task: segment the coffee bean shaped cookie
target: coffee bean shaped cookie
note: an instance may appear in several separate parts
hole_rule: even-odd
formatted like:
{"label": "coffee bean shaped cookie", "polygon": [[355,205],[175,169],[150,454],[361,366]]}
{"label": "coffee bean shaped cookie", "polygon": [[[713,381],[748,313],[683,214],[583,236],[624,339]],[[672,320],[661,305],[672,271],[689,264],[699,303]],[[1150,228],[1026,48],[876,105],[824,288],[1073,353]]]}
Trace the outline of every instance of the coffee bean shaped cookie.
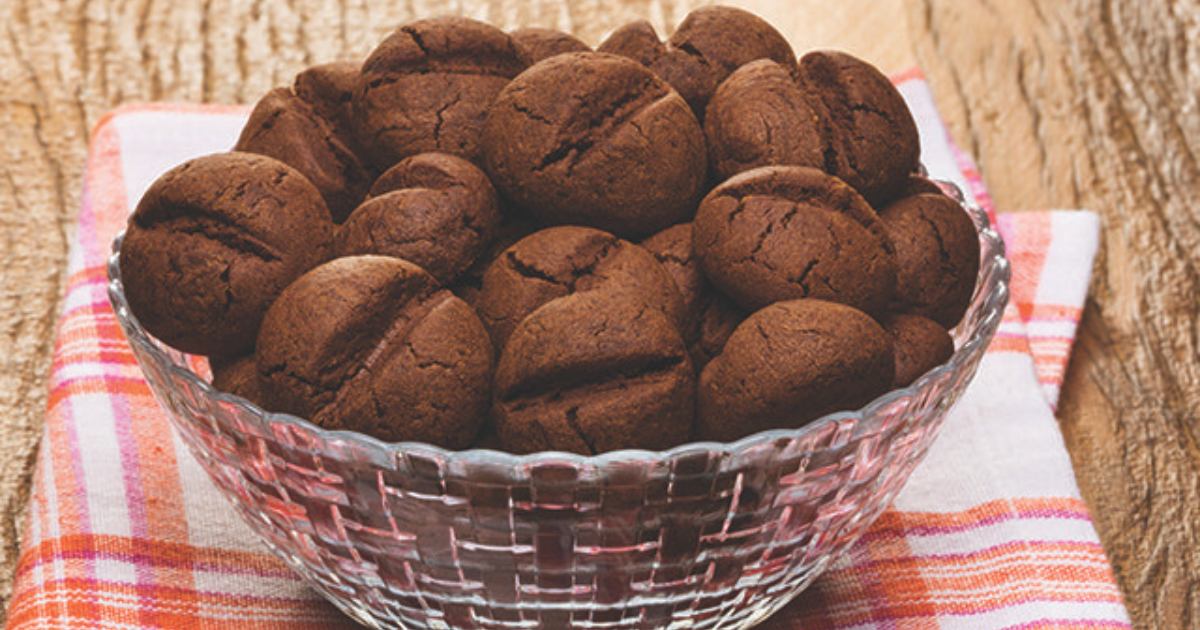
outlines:
{"label": "coffee bean shaped cookie", "polygon": [[719,87],[710,102],[704,124],[709,156],[710,169],[717,181],[722,181],[738,173],[760,166],[785,164],[821,168],[825,166],[827,142],[818,111],[809,101],[809,96],[796,80],[794,69],[769,60],[759,60],[747,64],[735,71]]}
{"label": "coffee bean shaped cookie", "polygon": [[196,158],[166,172],[148,188],[130,219],[120,253],[120,265],[128,304],[146,330],[172,347],[188,353],[228,357],[250,352],[265,310],[288,283],[329,256],[333,226],[321,195],[308,179],[288,165],[268,157],[244,153],[225,153]]}
{"label": "coffee bean shaped cookie", "polygon": [[697,370],[701,369],[714,356],[719,353],[725,342],[744,316],[731,302],[711,286],[703,274],[693,253],[692,224],[677,224],[644,240],[641,245],[655,257],[675,282],[682,298],[684,321],[681,331]]}
{"label": "coffee bean shaped cookie", "polygon": [[384,170],[405,157],[431,151],[450,153],[472,160],[477,159],[479,136],[485,112],[501,88],[527,66],[508,33],[486,24],[460,16],[415,21],[397,29],[374,50],[364,63],[353,100],[354,117],[358,140],[378,169]]}
{"label": "coffee bean shaped cookie", "polygon": [[574,36],[557,30],[545,28],[522,28],[509,33],[528,66],[548,58],[565,53],[576,52],[584,52],[592,50],[589,46]]}
{"label": "coffee bean shaped cookie", "polygon": [[833,411],[856,409],[889,390],[893,382],[894,360],[891,338],[875,320],[855,308],[819,300],[808,299],[779,302],[754,313],[739,325],[727,342],[722,353],[712,360],[701,374],[697,394],[697,435],[702,440],[731,441],[767,429],[796,428]]}
{"label": "coffee bean shaped cookie", "polygon": [[702,270],[712,283],[744,309],[752,311],[777,301],[810,297],[846,304],[873,314],[882,313],[890,301],[896,281],[896,262],[893,248],[875,212],[860,195],[842,181],[813,168],[789,166],[771,166],[744,172],[719,185],[703,200],[693,225],[693,247]]}
{"label": "coffee bean shaped cookie", "polygon": [[915,122],[901,95],[887,77],[869,63],[842,52],[818,51],[806,54],[800,61],[800,76],[806,91],[817,98],[824,110],[822,115],[829,149],[825,170],[846,181],[874,204],[895,192],[918,167],[920,154],[919,138]]}
{"label": "coffee bean shaped cookie", "polygon": [[230,360],[211,360],[210,365],[212,372],[212,386],[220,391],[239,396],[261,407],[264,399],[253,354]]}
{"label": "coffee bean shaped cookie", "polygon": [[361,64],[347,61],[313,65],[296,75],[293,85],[293,92],[299,97],[309,103],[322,118],[332,123],[340,138],[353,148],[355,144],[352,121],[352,98],[360,73]]}
{"label": "coffee bean shaped cookie", "polygon": [[591,454],[626,448],[665,449],[687,441],[691,433],[696,378],[683,343],[672,322],[655,309],[637,301],[603,291],[591,291],[553,300],[532,313],[517,327],[501,355],[496,373],[493,415],[503,448],[516,454],[552,450]]}
{"label": "coffee bean shaped cookie", "polygon": [[958,203],[943,195],[920,194],[904,198],[886,207],[879,216],[895,248],[897,269],[897,279],[893,306],[896,311],[925,316],[947,328],[952,328],[963,318],[973,295],[980,264],[980,247],[977,232],[969,216]]}
{"label": "coffee bean shaped cookie", "polygon": [[413,263],[386,256],[342,257],[315,268],[287,288],[269,309],[257,342],[256,363],[268,404],[278,410],[302,416],[323,427],[358,431],[386,441],[422,441],[448,448],[464,448],[472,442],[488,409],[493,357],[485,330],[473,310]]}
{"label": "coffee bean shaped cookie", "polygon": [[625,56],[644,64],[669,83],[685,98],[698,118],[704,119],[707,104],[718,86],[740,66],[758,59],[771,59],[793,71],[796,67],[796,59],[791,47],[783,36],[767,22],[744,10],[721,6],[709,6],[692,11],[679,25],[666,43],[661,42],[653,27],[646,21],[633,22],[617,30],[600,45],[599,51]]}
{"label": "coffee bean shaped cookie", "polygon": [[482,138],[484,164],[499,192],[528,214],[546,224],[581,224],[599,228],[624,237],[642,237],[691,217],[705,181],[706,161],[702,131],[687,105],[668,85],[643,66],[622,57],[592,53],[572,53],[554,56],[530,68],[505,87],[489,110]]}
{"label": "coffee bean shaped cookie", "polygon": [[286,88],[271,90],[255,107],[235,146],[235,150],[269,156],[290,165],[310,180],[321,193],[335,222],[341,223],[364,197],[371,180],[370,174],[351,149],[340,137],[333,124],[320,115],[313,106]]}
{"label": "coffee bean shaped cookie", "polygon": [[948,361],[955,351],[953,341],[945,328],[932,320],[921,316],[904,314],[890,314],[880,322],[892,338],[895,354],[895,376],[893,385],[897,387],[906,387],[933,368]]}
{"label": "coffee bean shaped cookie", "polygon": [[337,232],[337,253],[342,256],[373,254],[395,256],[416,263],[444,284],[451,283],[482,254],[493,237],[500,220],[496,193],[484,173],[467,160],[447,154],[427,153],[406,158],[381,175],[372,187],[370,198],[355,210]]}
{"label": "coffee bean shaped cookie", "polygon": [[817,167],[846,181],[873,203],[880,203],[896,195],[919,163],[919,145],[915,123],[899,92],[875,67],[851,56],[834,52],[813,52],[802,58],[798,75],[791,73],[791,68],[761,60],[741,67],[724,82],[710,101],[705,123],[712,170],[718,180],[757,166],[781,164]]}
{"label": "coffee bean shaped cookie", "polygon": [[603,231],[578,226],[562,226],[542,230],[522,239],[502,253],[485,272],[476,307],[497,348],[503,348],[515,328],[534,310],[551,300],[575,293],[603,290],[607,293],[631,295],[631,301],[645,304],[662,313],[678,327],[682,326],[684,314],[680,295],[673,281],[661,264],[645,249]]}

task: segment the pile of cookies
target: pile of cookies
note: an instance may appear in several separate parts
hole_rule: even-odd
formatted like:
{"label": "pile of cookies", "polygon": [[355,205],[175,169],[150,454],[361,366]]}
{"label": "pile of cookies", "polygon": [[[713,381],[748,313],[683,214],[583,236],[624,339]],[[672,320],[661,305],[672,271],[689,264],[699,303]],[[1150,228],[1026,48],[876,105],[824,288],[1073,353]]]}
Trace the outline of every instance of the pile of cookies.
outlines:
{"label": "pile of cookies", "polygon": [[167,172],[149,188],[130,220],[119,259],[129,305],[148,332],[183,352],[209,356],[217,388],[330,428],[356,430],[387,441],[421,441],[456,449],[481,446],[519,453],[559,450],[589,454],[625,448],[663,449],[693,440],[732,440],[764,429],[798,427],[831,411],[856,408],[947,360],[954,350],[948,331],[963,317],[972,296],[979,264],[978,236],[966,212],[920,175],[917,128],[899,93],[877,68],[841,52],[811,52],[797,59],[787,41],[766,22],[742,10],[712,6],[692,12],[665,42],[645,21],[619,28],[594,51],[571,35],[543,29],[501,30],[463,17],[422,20],[397,28],[364,62],[312,66],[258,102],[232,152],[196,158]]}

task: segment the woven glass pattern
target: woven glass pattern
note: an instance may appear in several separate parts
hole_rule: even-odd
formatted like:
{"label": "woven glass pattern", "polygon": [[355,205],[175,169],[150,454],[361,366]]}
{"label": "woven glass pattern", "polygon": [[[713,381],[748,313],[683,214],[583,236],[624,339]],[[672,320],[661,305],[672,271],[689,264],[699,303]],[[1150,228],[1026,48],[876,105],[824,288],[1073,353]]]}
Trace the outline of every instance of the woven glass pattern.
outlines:
{"label": "woven glass pattern", "polygon": [[977,292],[966,318],[954,333],[958,349],[950,362],[857,411],[831,414],[800,429],[766,431],[729,444],[693,443],[664,452],[622,451],[587,457],[552,452],[518,456],[482,450],[451,452],[420,443],[385,444],[361,434],[324,430],[293,416],[265,412],[245,400],[215,391],[190,368],[189,359],[148,336],[127,308],[115,253],[109,264],[109,296],[148,382],[188,447],[245,520],[279,556],[348,615],[371,627],[438,628],[747,628],[783,606],[840,556],[889,505],[932,442],[945,415],[973,377],[1006,307],[1009,269],[1001,241],[980,209],[967,207],[979,230],[983,258]]}

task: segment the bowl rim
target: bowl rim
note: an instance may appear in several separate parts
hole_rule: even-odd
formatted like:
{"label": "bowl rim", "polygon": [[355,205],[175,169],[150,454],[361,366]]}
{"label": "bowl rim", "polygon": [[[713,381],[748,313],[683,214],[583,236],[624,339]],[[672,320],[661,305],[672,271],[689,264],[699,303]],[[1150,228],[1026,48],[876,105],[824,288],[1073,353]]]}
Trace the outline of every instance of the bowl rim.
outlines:
{"label": "bowl rim", "polygon": [[[549,464],[600,467],[613,463],[635,461],[667,464],[689,454],[702,453],[730,456],[779,440],[797,440],[826,431],[843,420],[872,417],[880,410],[901,400],[915,396],[935,382],[957,371],[990,342],[998,329],[1009,299],[1010,265],[1003,240],[991,222],[988,213],[977,204],[966,200],[961,190],[952,182],[934,179],[971,217],[981,241],[986,243],[977,278],[977,292],[988,273],[994,274],[994,285],[989,294],[981,297],[985,311],[978,321],[975,332],[957,348],[949,360],[928,371],[908,386],[890,390],[857,409],[839,411],[824,415],[800,427],[769,429],[751,434],[730,442],[692,441],[665,450],[623,449],[590,455],[559,451],[542,451],[526,454],[516,454],[484,448],[453,450],[418,441],[386,442],[367,434],[349,430],[324,428],[308,420],[288,413],[267,411],[245,398],[217,390],[194,371],[174,359],[152,339],[129,308],[124,293],[119,264],[120,249],[125,235],[123,228],[113,240],[107,266],[109,300],[130,344],[138,344],[173,373],[218,402],[237,407],[271,428],[280,425],[301,430],[314,436],[322,443],[345,442],[392,455],[418,455],[448,462],[480,463],[518,468]],[[139,369],[145,373],[139,358]]]}

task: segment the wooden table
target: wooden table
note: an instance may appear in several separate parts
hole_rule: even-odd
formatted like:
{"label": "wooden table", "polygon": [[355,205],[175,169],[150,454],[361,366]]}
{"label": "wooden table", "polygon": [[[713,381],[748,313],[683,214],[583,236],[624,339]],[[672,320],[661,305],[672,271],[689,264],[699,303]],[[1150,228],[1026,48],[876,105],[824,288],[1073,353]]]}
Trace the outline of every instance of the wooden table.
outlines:
{"label": "wooden table", "polygon": [[[998,206],[1004,210],[1062,207],[1089,207],[1104,216],[1103,244],[1059,415],[1081,486],[1126,595],[1132,617],[1139,627],[1190,628],[1200,624],[1200,99],[1200,9],[1197,0],[1088,1],[1084,0],[850,0],[744,0],[739,2],[776,24],[798,51],[819,47],[845,48],[889,70],[920,63],[958,142],[978,159]],[[415,16],[435,15],[448,5],[439,1],[293,0],[174,2],[163,0],[7,0],[0,5],[0,125],[4,138],[0,163],[0,362],[0,571],[6,593],[44,405],[52,334],[90,127],[102,113],[122,102],[152,100],[251,102],[310,62],[361,57],[393,27]],[[573,30],[592,44],[625,20],[646,16],[660,28],[675,23],[697,2],[681,0],[458,0],[453,7],[501,26],[546,25]]]}

